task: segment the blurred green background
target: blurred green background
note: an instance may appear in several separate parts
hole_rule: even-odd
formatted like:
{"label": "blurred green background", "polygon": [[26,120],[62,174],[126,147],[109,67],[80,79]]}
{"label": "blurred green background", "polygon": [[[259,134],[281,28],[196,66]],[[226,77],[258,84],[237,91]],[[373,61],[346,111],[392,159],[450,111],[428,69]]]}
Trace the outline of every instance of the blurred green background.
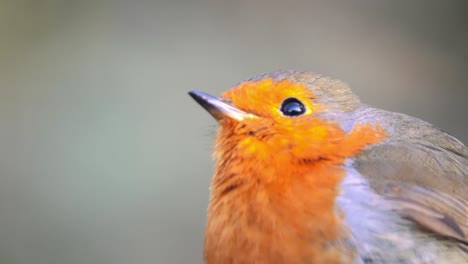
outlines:
{"label": "blurred green background", "polygon": [[468,47],[466,1],[403,1],[213,1],[117,1],[1,0],[0,5],[0,264],[135,263],[202,263],[203,234],[209,182],[212,171],[211,148],[216,122],[185,93],[192,88],[216,94],[253,75],[276,69],[310,70],[347,81],[364,102],[387,109],[407,113],[432,122],[467,143]]}

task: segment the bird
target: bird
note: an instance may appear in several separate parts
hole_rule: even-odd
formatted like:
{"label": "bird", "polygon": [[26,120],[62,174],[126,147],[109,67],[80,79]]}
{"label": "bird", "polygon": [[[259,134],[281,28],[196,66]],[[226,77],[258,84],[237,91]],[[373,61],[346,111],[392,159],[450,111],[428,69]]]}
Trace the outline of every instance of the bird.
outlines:
{"label": "bird", "polygon": [[229,263],[422,263],[468,263],[468,149],[461,141],[433,125],[418,118],[373,107],[361,102],[346,84],[336,79],[305,71],[277,70],[250,78],[225,91],[218,97],[196,90],[189,91],[189,95],[215,118],[219,125],[214,145],[215,170],[211,180],[203,256],[206,264]]}

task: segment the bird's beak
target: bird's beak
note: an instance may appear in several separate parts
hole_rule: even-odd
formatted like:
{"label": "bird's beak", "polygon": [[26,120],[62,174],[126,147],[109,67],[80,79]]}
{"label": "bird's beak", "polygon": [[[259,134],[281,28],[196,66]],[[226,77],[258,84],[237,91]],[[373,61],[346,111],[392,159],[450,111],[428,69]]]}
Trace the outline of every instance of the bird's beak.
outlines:
{"label": "bird's beak", "polygon": [[213,96],[209,94],[199,91],[193,90],[188,92],[191,97],[196,101],[204,108],[218,121],[225,118],[230,118],[239,121],[241,121],[248,117],[254,117],[254,115],[245,112],[231,105],[229,100]]}

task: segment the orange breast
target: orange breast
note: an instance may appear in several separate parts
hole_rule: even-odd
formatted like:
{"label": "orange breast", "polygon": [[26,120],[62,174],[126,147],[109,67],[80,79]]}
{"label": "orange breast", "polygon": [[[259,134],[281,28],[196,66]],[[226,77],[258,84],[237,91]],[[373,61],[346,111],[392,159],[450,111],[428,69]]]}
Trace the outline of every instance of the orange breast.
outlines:
{"label": "orange breast", "polygon": [[[335,124],[327,121],[314,119],[294,134],[294,140],[286,133],[269,133],[268,128],[248,138],[243,134],[241,125],[226,119],[218,133],[215,155],[217,158],[216,171],[212,181],[205,245],[205,263],[353,263],[354,253],[349,241],[349,235],[343,223],[343,217],[334,204],[340,191],[338,187],[346,173],[341,167],[346,158],[354,156],[366,146],[380,141],[385,138],[385,133],[380,128],[367,125],[357,125],[348,135]],[[318,127],[325,128],[325,132],[315,139],[308,137],[313,132],[306,130]]]}

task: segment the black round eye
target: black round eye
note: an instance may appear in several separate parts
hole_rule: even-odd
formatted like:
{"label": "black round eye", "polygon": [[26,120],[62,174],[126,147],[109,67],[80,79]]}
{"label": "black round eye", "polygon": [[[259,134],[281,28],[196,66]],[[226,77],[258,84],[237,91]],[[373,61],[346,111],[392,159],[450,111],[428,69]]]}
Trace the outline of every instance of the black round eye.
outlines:
{"label": "black round eye", "polygon": [[291,97],[284,100],[282,103],[280,110],[284,115],[289,116],[297,116],[301,115],[305,113],[306,109],[302,102],[295,98]]}

